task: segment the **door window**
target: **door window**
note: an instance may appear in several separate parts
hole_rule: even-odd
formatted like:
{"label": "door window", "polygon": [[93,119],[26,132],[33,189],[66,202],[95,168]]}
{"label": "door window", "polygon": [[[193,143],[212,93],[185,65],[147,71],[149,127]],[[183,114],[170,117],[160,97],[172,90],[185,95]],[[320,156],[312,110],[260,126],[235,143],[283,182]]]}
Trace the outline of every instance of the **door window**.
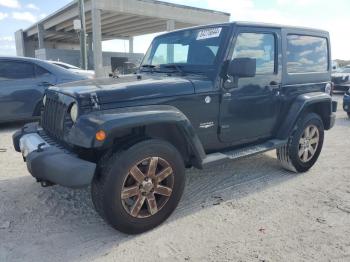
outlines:
{"label": "door window", "polygon": [[273,34],[263,33],[240,33],[237,38],[236,43],[233,54],[232,59],[239,58],[249,58],[256,59],[256,63],[257,67],[256,70],[256,74],[275,74],[275,55],[276,51],[275,42],[275,37]]}
{"label": "door window", "polygon": [[35,76],[34,65],[30,63],[24,62],[4,61],[0,61],[0,80],[14,80],[25,79],[34,78]]}

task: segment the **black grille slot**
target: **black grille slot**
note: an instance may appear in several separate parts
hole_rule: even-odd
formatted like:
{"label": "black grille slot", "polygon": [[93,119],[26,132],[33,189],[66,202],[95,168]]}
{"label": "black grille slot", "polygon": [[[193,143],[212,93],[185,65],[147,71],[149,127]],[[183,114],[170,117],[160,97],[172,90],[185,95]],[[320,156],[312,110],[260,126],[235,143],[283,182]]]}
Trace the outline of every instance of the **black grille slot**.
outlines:
{"label": "black grille slot", "polygon": [[70,150],[71,149],[62,143],[52,138],[52,136],[48,135],[45,130],[41,130],[40,132],[39,130],[39,134],[48,144],[57,148],[68,154],[72,155],[76,155]]}
{"label": "black grille slot", "polygon": [[45,105],[44,110],[42,115],[41,124],[43,128],[47,133],[49,135],[58,140],[62,140],[64,135],[64,124],[66,116],[68,109],[64,102],[60,102],[58,95],[48,92],[47,92]]}

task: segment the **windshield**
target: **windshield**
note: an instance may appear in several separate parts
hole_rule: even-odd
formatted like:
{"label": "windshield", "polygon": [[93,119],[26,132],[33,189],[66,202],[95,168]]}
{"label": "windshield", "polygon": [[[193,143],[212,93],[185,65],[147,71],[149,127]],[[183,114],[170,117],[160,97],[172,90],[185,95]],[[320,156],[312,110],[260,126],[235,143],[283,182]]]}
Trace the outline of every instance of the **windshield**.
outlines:
{"label": "windshield", "polygon": [[192,69],[210,69],[210,66],[214,66],[220,50],[221,43],[227,29],[226,27],[209,27],[211,28],[190,29],[176,32],[155,38],[146,54],[142,64],[141,65],[142,68],[151,68],[174,67],[181,70]]}

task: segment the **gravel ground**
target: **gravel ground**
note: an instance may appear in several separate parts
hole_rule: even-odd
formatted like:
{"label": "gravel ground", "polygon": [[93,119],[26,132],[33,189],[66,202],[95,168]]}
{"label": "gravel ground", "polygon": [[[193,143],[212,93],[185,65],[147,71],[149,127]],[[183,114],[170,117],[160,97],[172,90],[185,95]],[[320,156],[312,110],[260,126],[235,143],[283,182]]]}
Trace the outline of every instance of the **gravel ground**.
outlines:
{"label": "gravel ground", "polygon": [[[0,126],[0,148],[7,150],[0,153],[0,261],[172,261],[350,261],[350,163],[349,159],[350,147],[350,123],[340,104],[335,128],[326,133],[324,148],[319,160],[312,170],[305,174],[297,175],[284,171],[276,161],[275,152],[230,162],[201,171],[195,170],[188,171],[187,187],[179,207],[166,223],[152,231],[138,236],[128,236],[115,231],[105,224],[94,211],[88,189],[84,190],[71,190],[57,186],[44,189],[30,177],[20,155],[13,150],[11,143],[11,134],[22,125]],[[342,96],[335,96],[340,102]]]}

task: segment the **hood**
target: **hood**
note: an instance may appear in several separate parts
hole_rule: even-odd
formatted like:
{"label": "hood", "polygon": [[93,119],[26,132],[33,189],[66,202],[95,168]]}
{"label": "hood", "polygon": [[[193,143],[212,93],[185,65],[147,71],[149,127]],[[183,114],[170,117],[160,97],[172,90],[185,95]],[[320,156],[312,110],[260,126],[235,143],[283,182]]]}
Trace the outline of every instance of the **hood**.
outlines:
{"label": "hood", "polygon": [[126,75],[119,78],[108,78],[80,81],[51,87],[50,89],[62,93],[75,97],[83,98],[88,96],[89,98],[91,93],[96,93],[100,104],[130,101],[144,99],[151,99],[163,97],[170,97],[179,95],[194,94],[194,88],[191,81],[183,77],[179,77],[163,75],[143,75],[139,77],[136,75]]}

